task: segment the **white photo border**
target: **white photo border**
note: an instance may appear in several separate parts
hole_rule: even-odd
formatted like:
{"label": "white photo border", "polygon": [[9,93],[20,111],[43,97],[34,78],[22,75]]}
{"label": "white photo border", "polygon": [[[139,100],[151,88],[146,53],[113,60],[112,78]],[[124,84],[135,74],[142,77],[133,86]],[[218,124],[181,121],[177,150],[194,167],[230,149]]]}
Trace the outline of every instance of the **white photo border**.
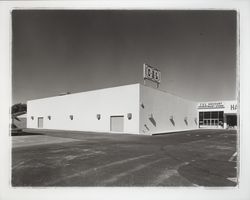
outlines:
{"label": "white photo border", "polygon": [[[204,199],[202,200],[218,199],[222,200],[239,199],[245,200],[250,199],[250,175],[249,170],[250,153],[248,144],[250,143],[250,125],[249,121],[250,107],[250,91],[249,86],[250,69],[249,53],[250,51],[250,1],[246,0],[183,0],[172,0],[160,1],[146,0],[142,1],[138,0],[132,1],[115,1],[98,0],[94,1],[4,1],[0,2],[0,60],[0,88],[1,92],[0,101],[0,125],[1,129],[0,146],[0,199],[23,199],[27,200],[54,199],[116,199],[190,199]],[[10,177],[11,173],[11,139],[9,131],[10,125],[10,112],[12,88],[11,85],[11,35],[11,11],[14,9],[66,9],[70,10],[101,9],[108,9],[167,10],[236,10],[239,16],[237,26],[238,26],[237,75],[237,98],[240,103],[238,107],[240,127],[240,159],[239,182],[238,187],[220,188],[222,187],[215,188],[199,187],[195,188],[177,187],[128,187],[118,187],[112,188],[96,187],[34,188],[29,187],[23,188],[15,188],[11,187]]]}

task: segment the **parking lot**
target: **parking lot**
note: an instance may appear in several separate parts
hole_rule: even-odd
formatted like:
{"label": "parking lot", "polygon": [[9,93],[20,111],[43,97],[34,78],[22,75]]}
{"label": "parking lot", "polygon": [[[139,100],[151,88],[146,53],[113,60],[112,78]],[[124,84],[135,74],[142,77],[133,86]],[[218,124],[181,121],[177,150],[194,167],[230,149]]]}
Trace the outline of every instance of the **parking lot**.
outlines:
{"label": "parking lot", "polygon": [[193,187],[200,186],[237,186],[237,158],[236,147],[237,139],[235,130],[201,130],[181,132],[150,136],[142,135],[120,134],[81,132],[57,131],[38,131],[30,130],[22,136],[12,136],[13,147],[12,150],[12,186],[38,186],[42,187],[51,186],[189,186]]}

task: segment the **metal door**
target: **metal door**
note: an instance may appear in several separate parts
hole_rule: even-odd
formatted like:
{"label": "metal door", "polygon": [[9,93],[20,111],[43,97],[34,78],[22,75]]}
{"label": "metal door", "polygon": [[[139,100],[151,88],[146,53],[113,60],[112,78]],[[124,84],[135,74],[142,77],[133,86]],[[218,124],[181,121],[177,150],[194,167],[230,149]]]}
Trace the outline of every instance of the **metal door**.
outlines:
{"label": "metal door", "polygon": [[43,128],[43,117],[38,117],[38,128]]}
{"label": "metal door", "polygon": [[124,116],[111,116],[110,119],[110,130],[114,132],[123,132],[124,130]]}

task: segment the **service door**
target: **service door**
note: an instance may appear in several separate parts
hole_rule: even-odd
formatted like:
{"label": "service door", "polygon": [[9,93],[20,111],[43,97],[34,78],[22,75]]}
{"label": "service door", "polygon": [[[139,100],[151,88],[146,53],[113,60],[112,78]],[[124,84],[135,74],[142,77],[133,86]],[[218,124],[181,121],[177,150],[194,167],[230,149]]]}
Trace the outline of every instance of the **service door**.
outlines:
{"label": "service door", "polygon": [[111,116],[110,119],[110,130],[114,132],[123,132],[124,130],[124,116]]}
{"label": "service door", "polygon": [[38,128],[43,128],[43,117],[38,117]]}

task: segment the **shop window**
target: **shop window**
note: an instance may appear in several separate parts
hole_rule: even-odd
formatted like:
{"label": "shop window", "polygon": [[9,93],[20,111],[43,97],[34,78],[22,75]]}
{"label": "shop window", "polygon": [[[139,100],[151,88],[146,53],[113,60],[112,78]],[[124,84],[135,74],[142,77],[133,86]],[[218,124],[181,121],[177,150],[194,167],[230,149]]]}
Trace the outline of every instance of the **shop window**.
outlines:
{"label": "shop window", "polygon": [[70,120],[73,120],[74,116],[73,118],[73,115],[68,116],[70,117]]}
{"label": "shop window", "polygon": [[215,112],[211,112],[211,116],[212,114],[211,118],[214,119],[218,118],[218,114],[219,115],[217,111]]}
{"label": "shop window", "polygon": [[217,118],[215,121],[214,119],[214,125],[217,126],[219,125],[219,122]]}
{"label": "shop window", "polygon": [[51,120],[51,116],[48,116],[48,119]]}
{"label": "shop window", "polygon": [[203,116],[204,112],[199,112],[199,119],[202,120],[203,120]]}
{"label": "shop window", "polygon": [[211,114],[210,116],[211,112],[204,112],[204,118],[207,119],[211,118]]}
{"label": "shop window", "polygon": [[220,111],[219,114],[219,118],[223,118],[223,116],[224,112],[222,111]]}
{"label": "shop window", "polygon": [[34,116],[31,116],[31,120],[34,120]]}
{"label": "shop window", "polygon": [[221,123],[222,125],[224,122],[224,112],[222,111],[220,112],[219,113],[219,120]]}
{"label": "shop window", "polygon": [[222,111],[214,111],[210,112],[199,112],[199,125],[212,126],[221,126],[221,123],[222,125],[224,121],[223,114],[224,116],[224,112]]}
{"label": "shop window", "polygon": [[215,122],[212,118],[211,123],[212,126],[215,125]]}

